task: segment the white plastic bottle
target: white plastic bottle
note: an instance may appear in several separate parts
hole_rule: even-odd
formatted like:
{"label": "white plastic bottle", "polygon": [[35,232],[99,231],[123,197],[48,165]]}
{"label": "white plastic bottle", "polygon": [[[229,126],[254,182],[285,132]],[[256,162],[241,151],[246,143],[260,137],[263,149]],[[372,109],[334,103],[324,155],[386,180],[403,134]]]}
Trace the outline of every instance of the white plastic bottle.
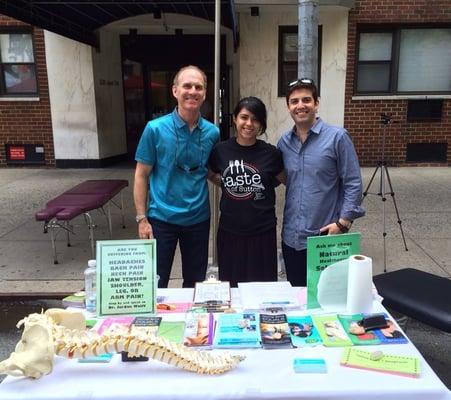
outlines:
{"label": "white plastic bottle", "polygon": [[96,260],[88,260],[88,268],[84,271],[85,281],[86,307],[86,311],[94,313],[96,310]]}

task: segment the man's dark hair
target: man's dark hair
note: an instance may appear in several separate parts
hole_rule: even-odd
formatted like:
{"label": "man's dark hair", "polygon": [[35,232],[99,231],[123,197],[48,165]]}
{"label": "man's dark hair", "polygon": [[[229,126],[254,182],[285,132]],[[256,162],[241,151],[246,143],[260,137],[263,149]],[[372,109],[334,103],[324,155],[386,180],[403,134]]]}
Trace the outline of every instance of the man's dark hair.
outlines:
{"label": "man's dark hair", "polygon": [[318,101],[318,91],[316,86],[313,80],[309,78],[300,78],[288,84],[286,95],[286,100],[287,106],[289,102],[289,98],[294,91],[301,89],[306,89],[310,91],[311,91],[314,102],[317,103]]}
{"label": "man's dark hair", "polygon": [[237,104],[234,110],[233,114],[236,119],[241,110],[244,108],[253,114],[261,125],[261,130],[260,134],[265,133],[267,126],[267,112],[265,104],[257,97],[249,96],[251,97],[246,97],[241,99]]}

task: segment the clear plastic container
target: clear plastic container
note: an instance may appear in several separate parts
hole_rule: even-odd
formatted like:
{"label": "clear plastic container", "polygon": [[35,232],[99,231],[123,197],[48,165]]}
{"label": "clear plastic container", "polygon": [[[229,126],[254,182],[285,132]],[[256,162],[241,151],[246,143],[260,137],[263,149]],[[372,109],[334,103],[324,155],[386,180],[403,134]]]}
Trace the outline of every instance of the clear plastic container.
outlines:
{"label": "clear plastic container", "polygon": [[95,313],[96,309],[96,260],[88,260],[88,268],[84,271],[85,283],[86,305],[86,309],[88,312]]}

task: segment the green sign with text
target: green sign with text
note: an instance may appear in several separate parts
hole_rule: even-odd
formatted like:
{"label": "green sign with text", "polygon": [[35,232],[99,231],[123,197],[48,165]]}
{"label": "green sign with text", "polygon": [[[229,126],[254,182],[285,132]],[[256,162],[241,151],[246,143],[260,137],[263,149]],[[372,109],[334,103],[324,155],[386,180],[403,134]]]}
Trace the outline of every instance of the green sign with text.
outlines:
{"label": "green sign with text", "polygon": [[97,312],[98,316],[125,314],[143,314],[155,312],[155,304],[157,283],[156,278],[156,240],[121,240],[97,241]]}
{"label": "green sign with text", "polygon": [[307,238],[307,309],[320,307],[317,298],[317,287],[322,271],[329,266],[337,262],[347,259],[353,255],[360,254],[360,245],[361,233],[349,233],[347,234],[316,236]]}

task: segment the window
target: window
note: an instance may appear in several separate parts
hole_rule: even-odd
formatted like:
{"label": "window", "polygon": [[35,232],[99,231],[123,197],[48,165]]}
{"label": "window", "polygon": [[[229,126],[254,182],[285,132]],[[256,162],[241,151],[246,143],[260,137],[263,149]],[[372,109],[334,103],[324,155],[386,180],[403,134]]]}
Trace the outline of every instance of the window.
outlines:
{"label": "window", "polygon": [[[288,83],[297,79],[298,67],[298,26],[279,26],[279,37],[278,88],[278,97],[284,97]],[[316,82],[319,91],[321,63],[321,54],[322,32],[321,25],[318,28],[318,81]]]}
{"label": "window", "polygon": [[37,94],[37,88],[36,71],[34,59],[32,35],[28,33],[23,33],[11,32],[9,33],[0,33],[0,95],[6,96],[29,95],[33,95]]}
{"label": "window", "polygon": [[358,32],[355,90],[356,94],[398,94],[447,93],[451,92],[451,28],[443,27],[426,28],[398,27],[376,29],[363,27]]}

